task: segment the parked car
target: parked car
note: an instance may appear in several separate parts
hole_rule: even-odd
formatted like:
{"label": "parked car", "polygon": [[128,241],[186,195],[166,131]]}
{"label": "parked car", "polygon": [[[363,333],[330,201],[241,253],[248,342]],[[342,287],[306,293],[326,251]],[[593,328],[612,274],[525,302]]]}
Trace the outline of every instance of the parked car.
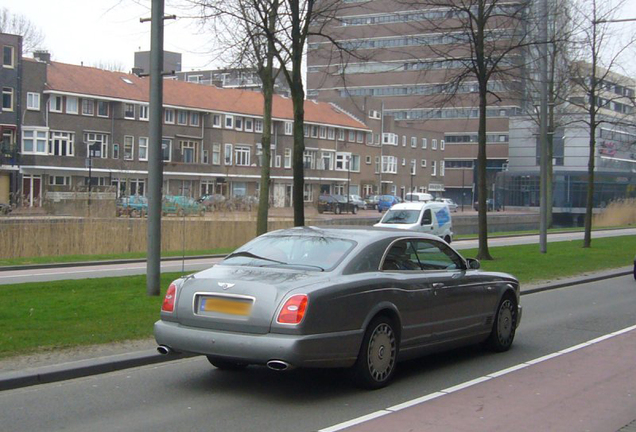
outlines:
{"label": "parked car", "polygon": [[207,194],[200,197],[197,202],[204,206],[207,211],[217,210],[221,209],[222,205],[226,200],[226,196],[219,194]]}
{"label": "parked car", "polygon": [[[500,211],[501,207],[499,203],[494,203],[496,202],[492,199],[487,199],[486,201],[487,211]],[[473,207],[475,211],[478,211],[478,201],[475,201]]]}
{"label": "parked car", "polygon": [[370,209],[372,210],[377,208],[378,203],[379,199],[379,195],[370,195],[365,198],[365,209]]}
{"label": "parked car", "polygon": [[393,206],[385,213],[380,222],[373,226],[380,227],[402,229],[422,232],[435,235],[443,239],[450,244],[453,238],[452,223],[452,219],[448,207],[445,202],[432,201],[428,202],[410,202],[400,203]]}
{"label": "parked car", "polygon": [[161,354],[181,352],[205,355],[211,364],[220,369],[240,370],[250,365],[266,365],[271,369],[281,371],[296,367],[349,368],[356,383],[367,388],[381,388],[389,383],[396,369],[397,362],[456,347],[483,342],[497,353],[510,349],[522,316],[519,282],[512,275],[480,271],[478,260],[465,258],[437,237],[421,233],[363,227],[357,228],[332,228],[298,227],[264,234],[239,248],[214,267],[173,281],[168,288],[153,332]]}
{"label": "parked car", "polygon": [[349,195],[349,201],[351,202],[360,209],[366,209],[366,202],[358,195],[353,194],[355,195]]}
{"label": "parked car", "polygon": [[436,201],[439,201],[447,204],[449,211],[453,212],[457,212],[458,210],[458,206],[452,199],[446,198],[438,198],[440,199],[436,199]]}
{"label": "parked car", "polygon": [[145,196],[134,195],[132,196],[127,196],[121,197],[116,201],[117,215],[120,216],[139,217],[143,217],[147,215],[148,211],[148,200]]}
{"label": "parked car", "polygon": [[398,204],[400,202],[399,198],[393,195],[383,195],[379,197],[377,208],[379,212],[382,212],[391,208],[394,204]]}
{"label": "parked car", "polygon": [[320,195],[318,200],[317,209],[319,213],[332,212],[336,214],[340,214],[344,212],[350,212],[356,214],[358,210],[358,206],[352,202],[347,200],[347,197],[340,195]]}
{"label": "parked car", "polygon": [[4,215],[8,215],[12,210],[12,206],[6,203],[0,203],[0,214]]}
{"label": "parked car", "polygon": [[169,214],[176,214],[177,216],[194,215],[198,215],[203,216],[205,213],[205,207],[192,198],[184,196],[175,196],[165,195],[162,201],[162,214],[165,216]]}

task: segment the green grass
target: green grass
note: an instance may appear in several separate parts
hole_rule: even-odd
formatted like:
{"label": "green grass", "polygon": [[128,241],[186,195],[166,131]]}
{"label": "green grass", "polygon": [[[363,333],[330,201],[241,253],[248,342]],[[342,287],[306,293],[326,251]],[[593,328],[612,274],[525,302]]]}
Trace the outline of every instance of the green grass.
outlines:
{"label": "green grass", "polygon": [[[0,259],[0,266],[32,265],[37,264],[64,263],[74,262],[97,261],[127,259],[146,259],[146,252],[131,252],[129,253],[108,254],[94,255],[75,255],[53,256],[25,258],[10,258]],[[194,256],[201,255],[224,254],[232,252],[235,248],[218,248],[214,249],[191,251],[180,251],[162,252],[162,257],[167,257]]]}
{"label": "green grass", "polygon": [[[515,276],[524,284],[576,275],[584,273],[632,265],[636,251],[636,236],[622,236],[616,237],[593,239],[591,248],[582,248],[583,240],[547,243],[547,254],[540,254],[538,244],[497,247],[489,248],[494,261],[481,260],[481,265],[483,270],[507,272]],[[476,257],[477,249],[461,250],[464,257]]]}
{"label": "green grass", "polygon": [[157,320],[165,291],[170,282],[181,275],[180,273],[167,273],[161,275],[161,297],[150,297],[146,295],[146,276],[142,276],[56,281],[44,283],[29,283],[1,286],[4,303],[0,317],[0,358],[18,354],[25,354],[38,350],[107,343],[117,341],[145,338],[151,336],[153,323]]}
{"label": "green grass", "polygon": [[[153,324],[158,318],[163,295],[170,281],[178,277],[181,273],[166,273],[161,276],[162,295],[158,297],[147,297],[145,276],[139,276],[30,283],[0,286],[3,296],[3,306],[0,313],[0,358],[38,351],[152,337]],[[636,249],[636,235],[592,240],[592,248],[582,249],[582,241],[548,243],[548,254],[539,254],[539,245],[525,245],[490,248],[495,261],[482,261],[482,269],[512,273],[524,284],[600,270],[632,265]],[[461,253],[467,257],[475,257],[477,250],[466,250]]]}

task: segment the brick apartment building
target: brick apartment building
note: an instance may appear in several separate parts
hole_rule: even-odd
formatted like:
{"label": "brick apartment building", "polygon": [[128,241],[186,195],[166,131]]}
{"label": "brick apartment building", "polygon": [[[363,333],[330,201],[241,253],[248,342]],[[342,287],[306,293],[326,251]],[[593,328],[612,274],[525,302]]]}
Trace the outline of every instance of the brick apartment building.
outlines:
{"label": "brick apartment building", "polygon": [[16,190],[18,171],[17,167],[18,159],[17,138],[20,125],[21,99],[21,89],[20,82],[22,71],[22,40],[20,36],[0,33],[0,46],[2,50],[2,63],[0,69],[0,81],[2,89],[2,103],[0,110],[0,202],[7,203],[11,201],[11,191]]}

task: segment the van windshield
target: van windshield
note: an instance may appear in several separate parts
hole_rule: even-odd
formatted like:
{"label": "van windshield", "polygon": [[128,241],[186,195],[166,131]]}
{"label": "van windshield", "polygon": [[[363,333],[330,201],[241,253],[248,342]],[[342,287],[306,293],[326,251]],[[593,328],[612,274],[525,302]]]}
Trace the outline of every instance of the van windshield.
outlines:
{"label": "van windshield", "polygon": [[420,210],[398,210],[390,209],[385,215],[380,223],[395,224],[412,224],[417,223],[420,214]]}

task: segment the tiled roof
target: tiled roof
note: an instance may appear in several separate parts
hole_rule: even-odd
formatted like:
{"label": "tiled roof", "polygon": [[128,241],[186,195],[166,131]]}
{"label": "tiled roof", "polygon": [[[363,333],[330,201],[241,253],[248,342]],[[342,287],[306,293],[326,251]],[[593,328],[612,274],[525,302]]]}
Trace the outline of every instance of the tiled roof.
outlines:
{"label": "tiled roof", "polygon": [[[149,102],[149,78],[121,72],[115,72],[89,67],[53,62],[47,66],[47,90],[75,94],[143,102]],[[171,106],[256,116],[262,116],[263,108],[263,97],[260,92],[232,89],[221,89],[216,87],[173,80],[164,80],[164,90],[163,101],[165,106]],[[363,123],[328,103],[305,101],[305,118],[306,122],[361,129],[370,129]],[[293,107],[291,99],[275,95],[273,103],[273,118],[293,120]]]}

